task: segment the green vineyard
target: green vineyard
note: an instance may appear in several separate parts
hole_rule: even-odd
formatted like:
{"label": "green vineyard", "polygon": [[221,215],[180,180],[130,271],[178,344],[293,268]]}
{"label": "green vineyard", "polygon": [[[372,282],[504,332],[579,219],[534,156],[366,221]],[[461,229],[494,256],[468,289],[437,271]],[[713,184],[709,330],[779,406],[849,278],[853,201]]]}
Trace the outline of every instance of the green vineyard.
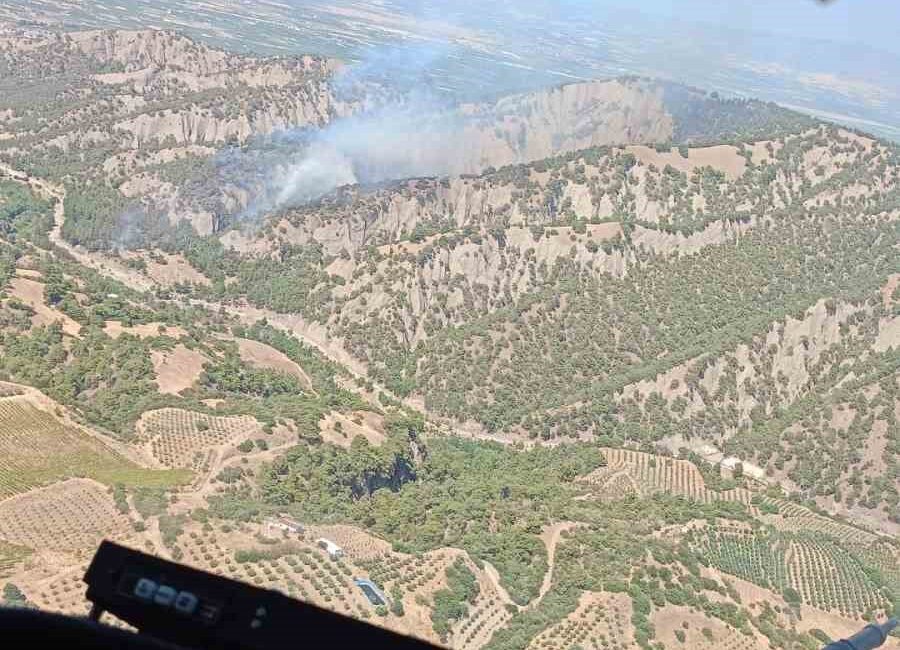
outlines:
{"label": "green vineyard", "polygon": [[828,611],[833,611],[850,618],[871,617],[873,613],[884,613],[890,611],[891,601],[889,594],[869,577],[863,564],[859,558],[826,536],[805,533],[801,536],[775,531],[731,528],[727,530],[702,530],[690,531],[685,539],[717,569],[782,594],[790,602],[807,604]]}
{"label": "green vineyard", "polygon": [[[701,531],[697,545],[697,549],[715,568],[761,586],[782,592],[789,586],[787,555],[788,544],[777,537],[748,529],[731,528],[727,530]],[[689,538],[696,536],[692,531]]]}
{"label": "green vineyard", "polygon": [[168,485],[186,478],[183,472],[161,472],[142,469],[123,458],[100,441],[78,428],[64,424],[52,414],[38,408],[23,397],[0,400],[0,498],[6,498],[58,480],[74,477],[88,477],[110,484],[120,482],[131,485]]}
{"label": "green vineyard", "polygon": [[791,543],[790,565],[791,583],[805,602],[823,610],[838,611],[845,616],[851,617],[878,611],[889,611],[890,602],[866,575],[859,561],[846,550],[827,540],[799,541]]}

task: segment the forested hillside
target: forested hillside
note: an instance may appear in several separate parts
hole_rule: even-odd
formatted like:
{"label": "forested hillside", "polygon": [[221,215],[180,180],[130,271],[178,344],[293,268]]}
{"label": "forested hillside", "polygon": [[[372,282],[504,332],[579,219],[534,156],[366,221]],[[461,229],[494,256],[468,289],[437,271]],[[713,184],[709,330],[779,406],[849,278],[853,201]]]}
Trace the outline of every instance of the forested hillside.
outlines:
{"label": "forested hillside", "polygon": [[[897,443],[889,407],[855,423],[856,438],[843,450],[826,445],[834,460],[827,470],[817,455],[825,442],[803,443],[788,430],[821,404],[857,400],[870,375],[876,383],[893,367],[897,222],[897,157],[892,147],[836,128],[823,126],[775,140],[697,148],[639,147],[595,149],[471,177],[414,180],[372,191],[350,188],[305,209],[285,212],[256,234],[234,231],[189,252],[189,260],[213,282],[199,293],[218,298],[242,297],[257,305],[319,321],[386,386],[399,395],[420,396],[432,413],[479,423],[486,430],[545,438],[599,436],[606,440],[653,442],[704,437],[780,473],[788,461],[787,477],[808,496],[834,497],[849,508],[860,505],[893,520],[897,515],[896,467],[891,451]],[[869,440],[876,422],[886,459],[870,465],[880,478],[870,487],[840,490],[864,462],[857,452]]]}
{"label": "forested hillside", "polygon": [[[900,153],[892,144],[771,105],[635,77],[575,84],[475,105],[442,107],[436,121],[460,126],[456,148],[426,174],[329,187],[313,200],[268,203],[272,164],[302,175],[331,132],[395,97],[386,89],[341,86],[339,64],[318,57],[239,57],[160,31],[59,34],[20,28],[0,32],[0,570],[5,604],[82,612],[81,573],[99,539],[110,538],[453,647],[475,650],[754,648],[812,649],[900,609],[900,374]],[[388,599],[379,605],[358,588],[357,579],[371,580]],[[323,537],[343,549],[333,558],[317,542]]]}

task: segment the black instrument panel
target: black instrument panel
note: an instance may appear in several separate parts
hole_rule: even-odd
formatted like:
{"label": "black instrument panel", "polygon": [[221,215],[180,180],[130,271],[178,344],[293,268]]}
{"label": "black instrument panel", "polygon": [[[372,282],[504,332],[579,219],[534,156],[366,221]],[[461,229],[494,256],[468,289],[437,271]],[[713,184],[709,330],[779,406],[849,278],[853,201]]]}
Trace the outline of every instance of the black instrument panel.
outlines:
{"label": "black instrument panel", "polygon": [[279,592],[263,589],[145,554],[105,540],[100,546],[84,577],[87,586],[87,599],[93,603],[92,617],[98,618],[102,612],[108,612],[138,629],[142,634],[187,647],[247,650],[301,647],[308,642],[323,641],[336,648],[390,648],[400,650],[423,650],[436,648],[429,643],[405,636],[290,598]]}

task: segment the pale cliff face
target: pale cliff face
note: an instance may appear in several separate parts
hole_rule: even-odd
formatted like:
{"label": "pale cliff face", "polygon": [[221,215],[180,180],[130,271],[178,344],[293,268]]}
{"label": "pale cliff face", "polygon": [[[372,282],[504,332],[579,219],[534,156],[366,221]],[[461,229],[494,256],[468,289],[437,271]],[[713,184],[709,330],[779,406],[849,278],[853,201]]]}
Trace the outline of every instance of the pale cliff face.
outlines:
{"label": "pale cliff face", "polygon": [[527,162],[591,147],[642,142],[664,142],[671,139],[673,132],[672,118],[666,113],[660,90],[642,82],[624,82],[616,80],[572,84],[545,91],[508,97],[490,105],[469,105],[462,111],[473,119],[460,136],[465,143],[464,154],[450,165],[449,174],[477,173],[490,166],[496,167]]}

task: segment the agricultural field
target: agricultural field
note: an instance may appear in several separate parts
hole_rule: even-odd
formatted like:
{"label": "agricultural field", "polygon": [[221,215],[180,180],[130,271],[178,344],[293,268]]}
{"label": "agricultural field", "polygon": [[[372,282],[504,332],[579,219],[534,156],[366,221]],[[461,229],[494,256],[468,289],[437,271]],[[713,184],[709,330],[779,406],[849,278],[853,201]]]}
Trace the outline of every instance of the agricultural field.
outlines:
{"label": "agricultural field", "polygon": [[858,617],[873,613],[883,613],[890,610],[891,606],[886,594],[880,593],[865,574],[859,561],[844,549],[826,540],[814,541],[798,541],[791,541],[789,549],[789,573],[791,586],[801,595],[802,601],[824,611],[836,611],[848,618]]}
{"label": "agricultural field", "polygon": [[528,646],[528,650],[563,650],[567,648],[580,647],[586,650],[629,650],[636,647],[631,625],[631,602],[627,595],[605,593],[585,592],[579,600],[577,608],[564,620],[536,636]]}
{"label": "agricultural field", "polygon": [[[234,526],[221,521],[210,520],[201,525],[187,523],[172,542],[171,550],[184,562],[266,588],[273,589],[314,604],[408,633],[436,639],[430,631],[429,609],[431,600],[444,583],[444,573],[448,565],[459,555],[459,551],[440,551],[420,557],[394,552],[388,544],[357,529],[345,526],[311,526],[300,535],[276,531],[273,537],[263,535],[259,526]],[[491,607],[491,602],[487,598],[475,602],[471,622],[471,636],[478,635],[492,619],[497,623],[503,621],[502,608]],[[389,603],[383,609],[374,606],[353,581],[358,578],[370,579],[388,595]],[[332,559],[315,543],[321,536],[332,540],[344,550],[343,558]],[[466,633],[470,632],[468,617],[464,623]]]}
{"label": "agricultural field", "polygon": [[[268,58],[224,52],[161,29],[58,34],[37,24],[0,25],[0,575],[12,602],[83,614],[82,573],[92,550],[104,537],[460,650],[809,650],[900,609],[900,355],[900,150],[895,144],[771,105],[640,78],[579,82],[447,110],[465,121],[471,149],[439,157],[437,169],[406,168],[398,177],[365,178],[383,166],[353,159],[332,192],[284,198],[284,172],[318,154],[318,129],[393,100],[390,88],[369,98],[332,85],[342,64],[317,56]],[[387,601],[375,605],[354,581],[371,580]],[[333,556],[318,546],[321,537],[341,547]]]}
{"label": "agricultural field", "polygon": [[137,424],[138,441],[162,467],[191,469],[200,473],[210,469],[210,455],[244,440],[263,436],[262,427],[252,416],[213,416],[177,408],[166,408],[143,413]]}
{"label": "agricultural field", "polygon": [[819,514],[799,504],[778,499],[770,499],[764,498],[763,502],[777,508],[777,514],[768,514],[763,516],[764,520],[778,530],[789,531],[801,530],[816,533],[820,533],[849,544],[867,546],[875,543],[880,539],[879,535],[858,526],[854,526]]}
{"label": "agricultural field", "polygon": [[26,493],[0,502],[0,538],[15,544],[37,550],[52,550],[90,553],[103,538],[125,538],[132,530],[131,521],[117,507],[107,488],[89,479],[69,479],[44,488],[34,489]]}
{"label": "agricultural field", "polygon": [[873,583],[866,573],[858,558],[826,536],[818,536],[796,528],[792,534],[748,528],[718,526],[702,531],[690,531],[686,537],[688,543],[696,546],[711,565],[723,572],[783,594],[788,601],[798,605],[804,603],[823,611],[832,611],[846,618],[864,620],[891,610],[890,593],[887,588]]}
{"label": "agricultural field", "polygon": [[101,440],[75,425],[65,422],[58,416],[38,406],[25,396],[0,398],[0,497],[9,497],[58,480],[76,476],[90,477],[107,484],[122,483],[135,486],[144,485],[172,486],[188,477],[184,472],[153,471],[143,468],[124,458]]}
{"label": "agricultural field", "polygon": [[266,588],[275,589],[318,605],[327,607],[346,614],[371,615],[371,606],[351,580],[355,575],[351,566],[343,560],[333,561],[311,541],[295,539],[262,544],[251,536],[234,532],[229,533],[189,526],[175,543],[183,552],[182,561]]}
{"label": "agricultural field", "polygon": [[6,577],[10,575],[16,566],[32,553],[29,549],[2,541],[0,544],[0,577]]}
{"label": "agricultural field", "polygon": [[687,542],[697,544],[711,565],[724,572],[744,579],[777,592],[783,591],[788,585],[788,564],[786,560],[789,545],[787,541],[749,528],[716,526],[711,530],[705,530],[697,536],[692,532],[687,535]]}
{"label": "agricultural field", "polygon": [[732,501],[751,506],[754,494],[744,487],[731,487],[725,490],[717,491],[708,488],[703,475],[695,464],[689,461],[622,448],[603,448],[608,464],[583,478],[586,483],[597,487],[604,496],[614,498],[630,494],[651,494],[657,491],[681,496],[702,503],[718,500]]}
{"label": "agricultural field", "polygon": [[77,567],[65,569],[49,577],[35,576],[26,581],[22,580],[19,582],[26,582],[25,594],[29,601],[41,608],[50,611],[84,616],[88,613],[90,605],[85,599],[86,586],[83,582],[82,578],[87,568],[87,563],[80,563]]}
{"label": "agricultural field", "polygon": [[511,606],[502,599],[495,589],[491,591],[492,583],[488,582],[487,586],[483,583],[478,595],[468,608],[465,617],[454,625],[451,631],[450,644],[453,647],[471,648],[476,650],[487,645],[495,632],[503,627],[512,617]]}

